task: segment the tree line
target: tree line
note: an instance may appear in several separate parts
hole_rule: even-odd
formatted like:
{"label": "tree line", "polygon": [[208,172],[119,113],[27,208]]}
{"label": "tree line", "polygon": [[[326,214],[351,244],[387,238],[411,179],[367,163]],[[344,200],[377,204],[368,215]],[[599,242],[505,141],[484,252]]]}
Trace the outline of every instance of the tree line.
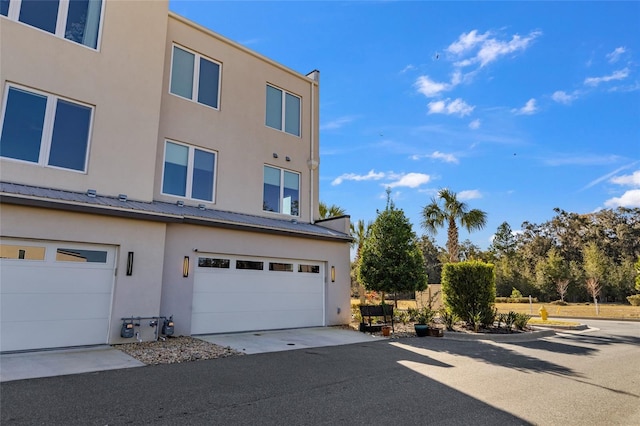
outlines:
{"label": "tree line", "polygon": [[[396,291],[413,291],[412,287],[420,287],[421,276],[405,272],[415,263],[414,254],[416,247],[422,254],[422,268],[427,283],[440,283],[443,264],[468,260],[478,260],[495,265],[496,296],[508,297],[516,290],[526,296],[530,295],[542,301],[561,300],[571,302],[599,301],[608,302],[625,302],[627,297],[640,291],[640,208],[626,208],[606,209],[586,214],[571,213],[556,207],[553,218],[540,224],[525,221],[516,232],[504,221],[497,229],[492,243],[485,251],[468,240],[458,243],[458,227],[463,227],[470,231],[481,229],[486,225],[486,214],[459,201],[455,193],[443,188],[423,210],[422,230],[427,231],[418,238],[401,210],[396,208],[388,198],[386,210],[378,213],[376,220],[365,224],[362,220],[352,224],[353,242],[356,254],[352,267],[352,283],[356,289],[363,285],[368,289],[388,291],[390,281],[380,278],[386,273],[404,271],[411,279],[394,281],[401,284]],[[433,236],[442,228],[447,228],[447,247],[438,246]],[[376,254],[373,262],[370,254]]]}

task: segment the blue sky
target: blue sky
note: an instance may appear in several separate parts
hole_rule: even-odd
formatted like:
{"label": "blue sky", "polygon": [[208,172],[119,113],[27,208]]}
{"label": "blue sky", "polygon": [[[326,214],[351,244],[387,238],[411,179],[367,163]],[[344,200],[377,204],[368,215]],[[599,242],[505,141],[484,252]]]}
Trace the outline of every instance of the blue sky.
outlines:
{"label": "blue sky", "polygon": [[[640,207],[640,2],[532,2],[286,1],[272,2],[171,0],[170,9],[299,72],[320,71],[320,200],[343,207],[354,221],[373,220],[385,204],[385,189],[390,186],[395,205],[405,211],[419,236],[422,210],[440,188],[449,188],[472,207],[488,212],[486,229],[459,236],[485,249],[498,226],[506,220],[516,231],[524,221],[539,223],[552,219],[555,207],[581,214],[619,206]],[[435,238],[444,247],[447,230],[441,230]]]}

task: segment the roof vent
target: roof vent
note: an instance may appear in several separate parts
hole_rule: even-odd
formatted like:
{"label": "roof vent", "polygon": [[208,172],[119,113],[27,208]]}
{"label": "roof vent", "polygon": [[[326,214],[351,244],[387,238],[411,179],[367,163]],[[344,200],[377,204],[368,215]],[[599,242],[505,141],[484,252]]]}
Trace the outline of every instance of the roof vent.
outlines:
{"label": "roof vent", "polygon": [[97,193],[95,189],[88,189],[86,193],[87,196],[93,198],[95,198]]}
{"label": "roof vent", "polygon": [[178,207],[184,207],[184,201],[180,200],[178,200],[177,203],[176,203]]}
{"label": "roof vent", "polygon": [[205,210],[206,207],[205,204],[199,204],[198,207],[200,210]]}
{"label": "roof vent", "polygon": [[119,196],[118,197],[120,201],[125,202],[126,202],[128,198],[126,194],[119,194]]}

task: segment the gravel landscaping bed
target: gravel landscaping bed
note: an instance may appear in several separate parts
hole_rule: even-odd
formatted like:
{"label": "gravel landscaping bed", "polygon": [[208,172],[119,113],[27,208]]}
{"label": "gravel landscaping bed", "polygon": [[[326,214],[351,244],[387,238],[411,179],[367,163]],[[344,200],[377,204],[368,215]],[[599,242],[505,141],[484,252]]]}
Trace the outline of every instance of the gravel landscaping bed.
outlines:
{"label": "gravel landscaping bed", "polygon": [[228,347],[224,347],[187,336],[181,336],[179,337],[168,337],[163,341],[161,340],[149,342],[139,342],[117,345],[113,345],[113,347],[148,365],[167,364],[187,362],[201,360],[223,358],[232,356],[245,355],[241,352],[236,351]]}

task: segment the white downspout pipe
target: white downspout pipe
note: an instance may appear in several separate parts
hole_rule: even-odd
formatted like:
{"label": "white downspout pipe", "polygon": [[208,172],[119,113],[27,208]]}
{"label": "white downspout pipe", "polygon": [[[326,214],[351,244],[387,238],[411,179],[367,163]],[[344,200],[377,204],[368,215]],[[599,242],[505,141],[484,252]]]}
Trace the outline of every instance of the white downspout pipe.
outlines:
{"label": "white downspout pipe", "polygon": [[310,158],[308,162],[310,173],[310,182],[309,221],[312,225],[314,222],[314,174],[318,167],[319,161],[315,157],[315,129],[317,124],[315,118],[315,89],[319,82],[319,70],[315,70],[307,75],[311,80],[310,85],[310,99],[311,103],[310,110]]}

